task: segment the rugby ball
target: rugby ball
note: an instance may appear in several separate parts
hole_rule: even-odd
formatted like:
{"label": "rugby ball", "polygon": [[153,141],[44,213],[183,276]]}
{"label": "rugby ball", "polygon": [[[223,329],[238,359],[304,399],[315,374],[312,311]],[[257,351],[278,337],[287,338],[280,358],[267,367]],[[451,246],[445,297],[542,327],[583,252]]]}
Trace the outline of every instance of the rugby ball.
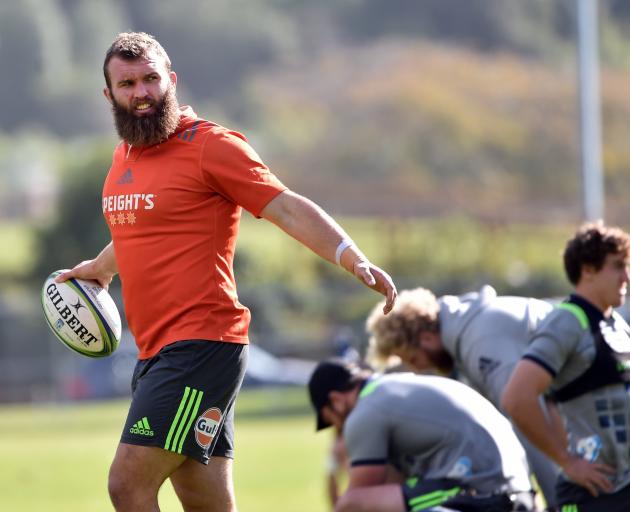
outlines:
{"label": "rugby ball", "polygon": [[78,279],[72,279],[59,283],[55,282],[55,278],[63,272],[63,270],[54,271],[46,280],[41,290],[41,301],[45,317],[49,326],[58,339],[70,349],[80,354],[90,357],[103,357],[112,354],[119,345],[121,337],[121,317],[115,304],[109,293],[96,282]]}

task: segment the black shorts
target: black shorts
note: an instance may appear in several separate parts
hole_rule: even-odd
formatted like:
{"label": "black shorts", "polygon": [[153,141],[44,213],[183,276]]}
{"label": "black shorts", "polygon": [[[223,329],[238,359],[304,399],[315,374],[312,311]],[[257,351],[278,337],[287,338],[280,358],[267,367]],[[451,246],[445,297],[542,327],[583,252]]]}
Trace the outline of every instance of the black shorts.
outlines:
{"label": "black shorts", "polygon": [[630,511],[630,484],[615,493],[603,494],[594,497],[583,487],[569,482],[565,480],[560,480],[556,488],[560,512],[626,512]]}
{"label": "black shorts", "polygon": [[178,341],[165,347],[155,357],[137,361],[132,380],[132,400],[121,439],[122,443],[158,447],[190,457],[206,465],[210,455],[232,458],[234,445],[234,403],[244,377],[248,353],[248,345],[200,340]]}
{"label": "black shorts", "polygon": [[402,486],[403,498],[408,512],[414,512],[438,510],[443,506],[443,510],[452,510],[460,512],[510,512],[515,509],[512,502],[507,494],[487,495],[472,495],[468,488],[454,480],[446,479],[422,480],[415,478],[410,478]]}

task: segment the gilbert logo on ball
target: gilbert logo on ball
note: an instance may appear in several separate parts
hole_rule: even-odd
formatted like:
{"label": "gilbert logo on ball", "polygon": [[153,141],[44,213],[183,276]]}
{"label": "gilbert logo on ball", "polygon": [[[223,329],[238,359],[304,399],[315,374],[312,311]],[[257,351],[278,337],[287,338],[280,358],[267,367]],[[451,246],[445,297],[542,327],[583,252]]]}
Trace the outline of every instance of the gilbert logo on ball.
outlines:
{"label": "gilbert logo on ball", "polygon": [[121,338],[121,317],[113,300],[107,291],[96,282],[77,279],[73,279],[60,283],[55,283],[55,278],[64,271],[59,270],[54,272],[46,279],[41,292],[41,301],[45,317],[50,328],[60,341],[67,347],[76,352],[89,357],[104,357],[114,352],[118,346]]}
{"label": "gilbert logo on ball", "polygon": [[221,424],[222,414],[218,408],[210,408],[197,418],[195,425],[195,435],[197,443],[202,447],[205,448],[209,447],[213,440]]}

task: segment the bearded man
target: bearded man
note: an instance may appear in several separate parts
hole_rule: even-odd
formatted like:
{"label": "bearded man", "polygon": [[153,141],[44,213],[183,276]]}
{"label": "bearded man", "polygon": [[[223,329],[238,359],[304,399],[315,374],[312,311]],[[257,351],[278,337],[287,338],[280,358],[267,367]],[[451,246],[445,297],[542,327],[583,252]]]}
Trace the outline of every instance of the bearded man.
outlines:
{"label": "bearded man", "polygon": [[[116,128],[121,139],[103,188],[102,209],[113,239],[96,258],[81,263],[57,278],[59,282],[73,277],[94,280],[107,287],[116,273],[120,275],[127,322],[139,348],[139,358],[132,379],[132,400],[122,436],[109,473],[109,492],[116,511],[146,512],[159,510],[157,492],[168,477],[186,511],[234,512],[236,508],[232,480],[234,403],[245,372],[250,311],[238,302],[233,267],[235,245],[242,208],[273,223],[326,260],[341,265],[365,285],[386,296],[385,312],[392,309],[397,291],[389,275],[370,263],[339,225],[312,201],[287,189],[269,170],[242,135],[199,117],[190,107],[179,107],[176,97],[177,77],[166,52],[156,39],[145,33],[121,33],[106,52],[103,69],[106,83],[103,93],[112,106]],[[144,428],[134,428],[140,421]]]}

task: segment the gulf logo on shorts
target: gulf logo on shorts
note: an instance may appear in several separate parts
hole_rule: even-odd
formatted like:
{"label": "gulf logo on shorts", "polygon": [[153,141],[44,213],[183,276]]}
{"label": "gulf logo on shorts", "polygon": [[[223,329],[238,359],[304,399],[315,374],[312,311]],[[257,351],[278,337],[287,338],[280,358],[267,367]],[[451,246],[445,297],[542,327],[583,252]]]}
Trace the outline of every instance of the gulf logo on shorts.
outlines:
{"label": "gulf logo on shorts", "polygon": [[218,408],[210,408],[197,418],[195,425],[195,437],[197,442],[201,447],[205,448],[209,447],[221,424],[222,414]]}

